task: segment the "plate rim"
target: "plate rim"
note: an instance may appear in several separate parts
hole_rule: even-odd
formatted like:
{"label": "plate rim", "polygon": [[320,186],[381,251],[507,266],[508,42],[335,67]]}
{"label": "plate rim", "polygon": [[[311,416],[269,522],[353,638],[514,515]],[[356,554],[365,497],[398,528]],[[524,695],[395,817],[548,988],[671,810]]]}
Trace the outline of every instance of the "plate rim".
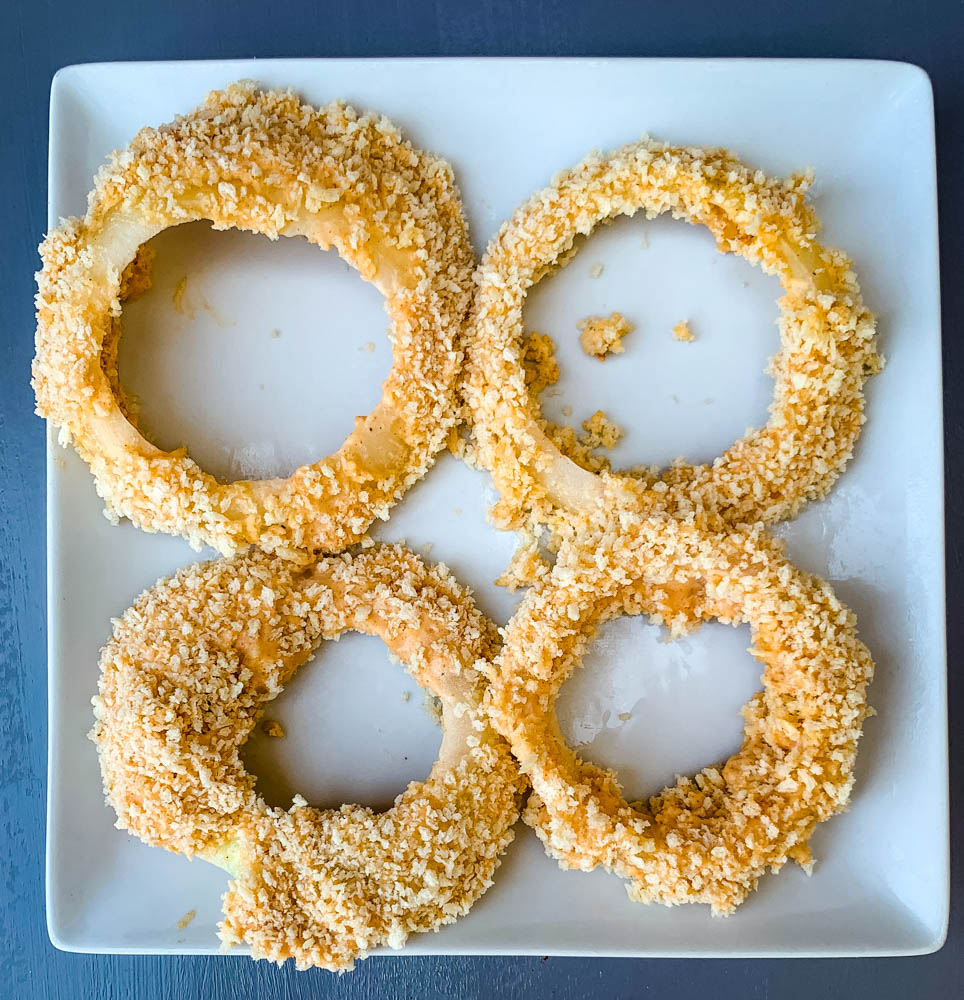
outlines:
{"label": "plate rim", "polygon": [[[928,167],[925,192],[929,192],[927,240],[934,253],[933,287],[927,292],[936,310],[936,335],[932,347],[937,355],[937,389],[943,389],[938,193],[933,85],[927,70],[915,63],[896,59],[804,57],[777,58],[761,57],[638,56],[584,55],[559,57],[537,56],[378,56],[237,58],[223,59],[106,60],[66,64],[51,77],[48,118],[47,209],[48,228],[58,223],[50,214],[57,175],[53,158],[55,117],[61,89],[69,86],[72,78],[96,69],[134,70],[179,66],[247,67],[256,79],[259,65],[384,64],[459,65],[472,64],[619,64],[702,65],[736,68],[782,65],[802,67],[845,66],[853,70],[886,70],[900,75],[924,91]],[[776,958],[893,957],[926,955],[939,950],[947,940],[950,910],[950,790],[948,722],[946,600],[946,550],[944,428],[942,391],[936,392],[934,429],[939,459],[934,470],[937,561],[933,568],[934,601],[943,627],[937,643],[942,667],[935,678],[939,684],[939,710],[932,721],[939,725],[944,794],[935,803],[943,833],[941,923],[916,944],[898,947],[789,950],[785,948],[736,950],[686,949],[527,949],[430,946],[396,952],[386,948],[374,949],[372,955],[485,955],[620,958]],[[58,748],[57,675],[54,669],[56,640],[60,637],[57,601],[62,595],[59,554],[52,541],[61,506],[53,485],[56,479],[53,466],[57,447],[53,431],[47,426],[45,443],[47,671],[47,750],[45,830],[45,909],[47,933],[52,945],[60,951],[83,954],[152,955],[219,955],[219,948],[92,946],[72,938],[57,924],[52,817],[60,823],[54,787],[54,766]],[[236,948],[231,954],[246,955],[246,949]]]}

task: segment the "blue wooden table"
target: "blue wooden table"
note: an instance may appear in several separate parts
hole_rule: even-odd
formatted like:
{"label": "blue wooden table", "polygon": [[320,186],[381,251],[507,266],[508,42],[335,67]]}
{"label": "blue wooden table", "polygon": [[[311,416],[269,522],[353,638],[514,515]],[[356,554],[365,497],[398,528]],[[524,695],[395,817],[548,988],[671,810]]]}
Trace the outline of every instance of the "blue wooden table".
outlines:
{"label": "blue wooden table", "polygon": [[0,6],[0,381],[0,771],[0,997],[133,998],[310,997],[638,997],[964,997],[964,887],[959,852],[964,846],[963,795],[957,793],[952,811],[953,897],[949,943],[936,955],[914,959],[795,961],[588,960],[493,958],[374,958],[344,978],[228,958],[72,956],[52,949],[45,931],[43,858],[46,751],[43,426],[34,415],[28,374],[33,342],[33,273],[39,264],[35,248],[45,228],[48,87],[56,68],[71,63],[108,60],[221,58],[254,56],[565,55],[817,56],[890,58],[915,62],[931,73],[936,97],[940,191],[947,482],[947,545],[952,781],[960,793],[964,739],[960,736],[964,626],[956,605],[964,584],[964,531],[959,520],[963,503],[964,395],[959,391],[964,365],[964,65],[959,48],[964,32],[963,0],[831,0],[668,4],[603,0],[435,0],[271,1],[168,0],[151,6],[119,0],[4,0]]}

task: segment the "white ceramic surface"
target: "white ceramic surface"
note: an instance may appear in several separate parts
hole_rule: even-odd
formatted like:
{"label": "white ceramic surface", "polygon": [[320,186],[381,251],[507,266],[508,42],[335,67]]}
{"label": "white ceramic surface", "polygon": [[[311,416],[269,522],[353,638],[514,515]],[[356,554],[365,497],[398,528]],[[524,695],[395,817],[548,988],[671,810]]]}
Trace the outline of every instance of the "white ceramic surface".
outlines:
{"label": "white ceramic surface", "polygon": [[[96,167],[143,124],[163,122],[195,105],[208,89],[245,77],[296,89],[314,103],[340,98],[388,113],[416,143],[451,158],[479,250],[520,201],[593,147],[609,148],[648,133],[677,142],[726,145],[771,172],[814,166],[826,239],[854,256],[867,301],[878,314],[887,369],[869,385],[869,419],[852,465],[829,498],[778,530],[798,564],[830,578],[858,617],[878,665],[852,809],[819,828],[813,843],[818,862],[812,878],[792,866],[770,877],[734,916],[719,921],[703,907],[659,908],[630,903],[615,876],[562,872],[521,824],[492,888],[465,919],[439,933],[411,938],[405,952],[624,955],[847,955],[927,952],[944,940],[948,903],[947,782],[939,315],[932,97],[928,79],[913,66],[880,62],[596,60],[282,61],[90,65],[63,69],[52,84],[49,219],[81,212]],[[159,236],[155,290],[126,309],[121,374],[143,401],[144,420],[164,444],[187,443],[206,466],[228,475],[282,472],[335,447],[376,398],[390,359],[379,295],[338,259],[299,242],[211,231],[197,224]],[[550,415],[577,423],[601,406],[628,431],[614,458],[621,464],[712,457],[765,413],[772,385],[762,368],[776,346],[776,283],[737,259],[716,254],[707,233],[670,221],[622,220],[592,238],[569,267],[534,290],[526,309],[530,326],[554,337],[565,376],[546,402]],[[48,468],[50,748],[47,891],[49,935],[58,947],[83,952],[214,952],[224,873],[145,846],[113,826],[88,733],[99,651],[114,617],[157,578],[197,558],[184,541],[107,523],[85,465],[50,439]],[[618,766],[632,794],[655,790],[676,774],[727,756],[740,742],[739,706],[759,683],[746,632],[716,625],[673,645],[638,620],[611,623],[562,697],[564,727],[590,758]],[[429,769],[440,740],[413,682],[375,640],[354,636],[323,648],[271,710],[288,728],[286,740],[255,739],[250,758],[273,799],[286,802],[295,789],[319,806],[353,799],[381,805]],[[505,623],[517,600],[491,584],[510,557],[515,540],[488,527],[489,479],[446,456],[376,532],[380,539],[403,539],[451,566],[491,616]],[[623,355],[600,365],[578,351],[578,318],[618,309],[637,324]],[[678,344],[670,327],[688,317],[697,340]],[[181,930],[176,922],[193,908],[197,917]],[[179,312],[173,290],[187,277]]]}

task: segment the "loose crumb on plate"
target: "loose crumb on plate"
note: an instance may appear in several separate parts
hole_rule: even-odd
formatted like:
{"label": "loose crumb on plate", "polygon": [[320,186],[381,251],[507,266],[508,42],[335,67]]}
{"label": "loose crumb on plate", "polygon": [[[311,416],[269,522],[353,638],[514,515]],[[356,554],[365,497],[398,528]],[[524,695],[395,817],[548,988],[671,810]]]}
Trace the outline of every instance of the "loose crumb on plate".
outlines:
{"label": "loose crumb on plate", "polygon": [[184,914],[177,922],[176,926],[178,930],[184,930],[196,917],[196,909],[191,909]]}
{"label": "loose crumb on plate", "polygon": [[592,266],[590,273],[592,278],[599,278],[603,272],[604,268],[602,264],[597,263]]}
{"label": "loose crumb on plate", "polygon": [[677,341],[686,342],[692,342],[695,338],[687,320],[683,320],[674,325],[673,330],[673,336]]}
{"label": "loose crumb on plate", "polygon": [[593,415],[582,423],[585,434],[580,436],[580,442],[589,449],[599,448],[612,449],[624,434],[623,429],[609,420],[603,410],[597,410]]}
{"label": "loose crumb on plate", "polygon": [[580,343],[585,354],[602,361],[610,354],[619,354],[624,352],[622,339],[636,328],[617,312],[612,312],[609,317],[595,316],[586,317],[577,324],[580,332]]}
{"label": "loose crumb on plate", "polygon": [[269,737],[279,739],[285,738],[286,732],[281,723],[275,720],[264,719],[261,723],[262,732]]}

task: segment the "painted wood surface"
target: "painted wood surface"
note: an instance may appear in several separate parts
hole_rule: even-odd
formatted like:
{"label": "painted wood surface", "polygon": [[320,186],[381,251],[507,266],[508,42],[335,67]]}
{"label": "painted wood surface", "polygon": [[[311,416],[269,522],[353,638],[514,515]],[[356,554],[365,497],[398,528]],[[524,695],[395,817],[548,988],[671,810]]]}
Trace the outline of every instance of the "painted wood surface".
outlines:
{"label": "painted wood surface", "polygon": [[43,426],[35,416],[28,381],[33,336],[32,279],[45,220],[48,87],[55,69],[70,63],[107,60],[296,56],[452,55],[803,56],[891,58],[915,62],[927,69],[934,82],[939,142],[947,448],[948,585],[954,847],[964,848],[960,720],[964,626],[956,602],[964,591],[962,455],[964,451],[964,342],[964,283],[964,67],[960,55],[964,10],[962,0],[847,2],[834,0],[664,4],[610,0],[435,0],[353,0],[349,3],[300,0],[209,2],[174,0],[152,6],[115,0],[1,0],[0,5],[0,421],[0,906],[0,996],[98,1000],[159,998],[482,997],[560,998],[660,996],[735,998],[964,996],[964,881],[958,857],[954,858],[951,933],[944,951],[925,958],[859,961],[639,961],[485,958],[375,958],[350,975],[306,974],[234,958],[158,958],[66,955],[51,948],[45,931],[43,861],[46,742]]}

